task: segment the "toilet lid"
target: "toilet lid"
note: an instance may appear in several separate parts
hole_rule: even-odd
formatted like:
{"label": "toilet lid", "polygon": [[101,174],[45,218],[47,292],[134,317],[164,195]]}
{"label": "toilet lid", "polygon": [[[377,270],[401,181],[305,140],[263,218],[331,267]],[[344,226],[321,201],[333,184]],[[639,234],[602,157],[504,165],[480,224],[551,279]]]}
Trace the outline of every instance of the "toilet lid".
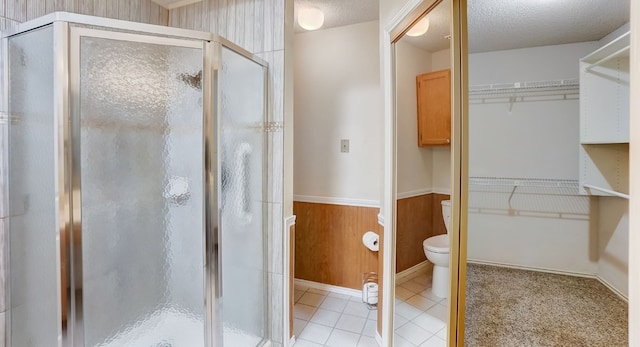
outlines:
{"label": "toilet lid", "polygon": [[423,247],[429,251],[436,253],[449,253],[449,238],[447,234],[442,234],[444,235],[439,235],[431,237],[427,239],[423,242]]}

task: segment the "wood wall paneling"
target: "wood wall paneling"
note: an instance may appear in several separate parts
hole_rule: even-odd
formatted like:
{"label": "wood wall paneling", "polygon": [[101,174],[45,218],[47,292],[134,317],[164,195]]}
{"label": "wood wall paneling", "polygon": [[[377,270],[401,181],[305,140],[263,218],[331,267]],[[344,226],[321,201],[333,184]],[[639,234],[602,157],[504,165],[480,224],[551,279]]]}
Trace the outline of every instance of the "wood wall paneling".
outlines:
{"label": "wood wall paneling", "polygon": [[437,194],[427,194],[419,196],[401,199],[397,199],[397,220],[396,243],[396,274],[410,268],[426,260],[422,244],[424,240],[430,237],[446,233],[446,228],[443,221],[441,206],[440,201],[449,199],[449,195]]}
{"label": "wood wall paneling", "polygon": [[297,217],[296,223],[295,250],[295,272],[296,278],[360,290],[362,290],[362,273],[367,272],[373,272],[378,270],[378,252],[369,251],[362,243],[362,235],[369,230],[381,234],[382,230],[377,221],[378,208],[299,202],[294,202],[294,213]]}

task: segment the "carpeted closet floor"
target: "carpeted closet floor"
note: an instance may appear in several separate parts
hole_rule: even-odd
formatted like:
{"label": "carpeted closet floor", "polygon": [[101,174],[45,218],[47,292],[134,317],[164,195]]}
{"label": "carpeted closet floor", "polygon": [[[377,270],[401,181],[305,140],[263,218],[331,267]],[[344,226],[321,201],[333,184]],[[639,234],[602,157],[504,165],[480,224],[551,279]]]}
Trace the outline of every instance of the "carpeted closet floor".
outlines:
{"label": "carpeted closet floor", "polygon": [[628,304],[595,279],[591,279],[482,265],[469,264],[467,276],[467,293],[465,346],[476,347],[584,346],[592,347],[601,346],[611,347],[628,346]]}

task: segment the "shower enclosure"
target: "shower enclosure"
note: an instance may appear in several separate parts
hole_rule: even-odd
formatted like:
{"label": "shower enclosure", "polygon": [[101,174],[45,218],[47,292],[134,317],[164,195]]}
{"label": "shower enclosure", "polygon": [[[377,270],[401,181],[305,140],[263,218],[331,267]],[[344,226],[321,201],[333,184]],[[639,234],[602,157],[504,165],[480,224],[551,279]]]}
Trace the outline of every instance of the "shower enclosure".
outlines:
{"label": "shower enclosure", "polygon": [[142,346],[146,347],[249,346],[270,345],[266,330],[267,300],[265,238],[266,143],[264,134],[267,65],[240,48],[213,34],[64,13],[55,13],[21,25],[2,36],[4,102],[8,112],[9,244],[9,287],[7,291],[7,339],[9,346]]}

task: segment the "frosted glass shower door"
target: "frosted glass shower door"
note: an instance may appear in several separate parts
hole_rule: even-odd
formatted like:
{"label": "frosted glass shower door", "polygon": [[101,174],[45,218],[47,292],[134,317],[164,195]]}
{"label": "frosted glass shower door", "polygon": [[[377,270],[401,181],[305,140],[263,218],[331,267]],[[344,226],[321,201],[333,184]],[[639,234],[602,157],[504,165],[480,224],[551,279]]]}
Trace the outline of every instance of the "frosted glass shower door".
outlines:
{"label": "frosted glass shower door", "polygon": [[74,142],[74,191],[82,192],[74,198],[74,221],[81,220],[81,228],[74,227],[74,250],[76,254],[74,268],[76,288],[76,314],[84,324],[74,336],[86,346],[153,346],[192,347],[205,346],[208,342],[205,271],[204,147],[203,86],[203,42],[104,31],[73,27],[71,33],[72,118]]}
{"label": "frosted glass shower door", "polygon": [[218,102],[220,141],[220,201],[221,285],[221,306],[223,325],[223,341],[225,347],[248,346],[257,346],[262,344],[266,335],[267,294],[265,260],[265,185],[266,172],[264,159],[265,147],[265,67],[223,46],[218,76],[219,86]]}

